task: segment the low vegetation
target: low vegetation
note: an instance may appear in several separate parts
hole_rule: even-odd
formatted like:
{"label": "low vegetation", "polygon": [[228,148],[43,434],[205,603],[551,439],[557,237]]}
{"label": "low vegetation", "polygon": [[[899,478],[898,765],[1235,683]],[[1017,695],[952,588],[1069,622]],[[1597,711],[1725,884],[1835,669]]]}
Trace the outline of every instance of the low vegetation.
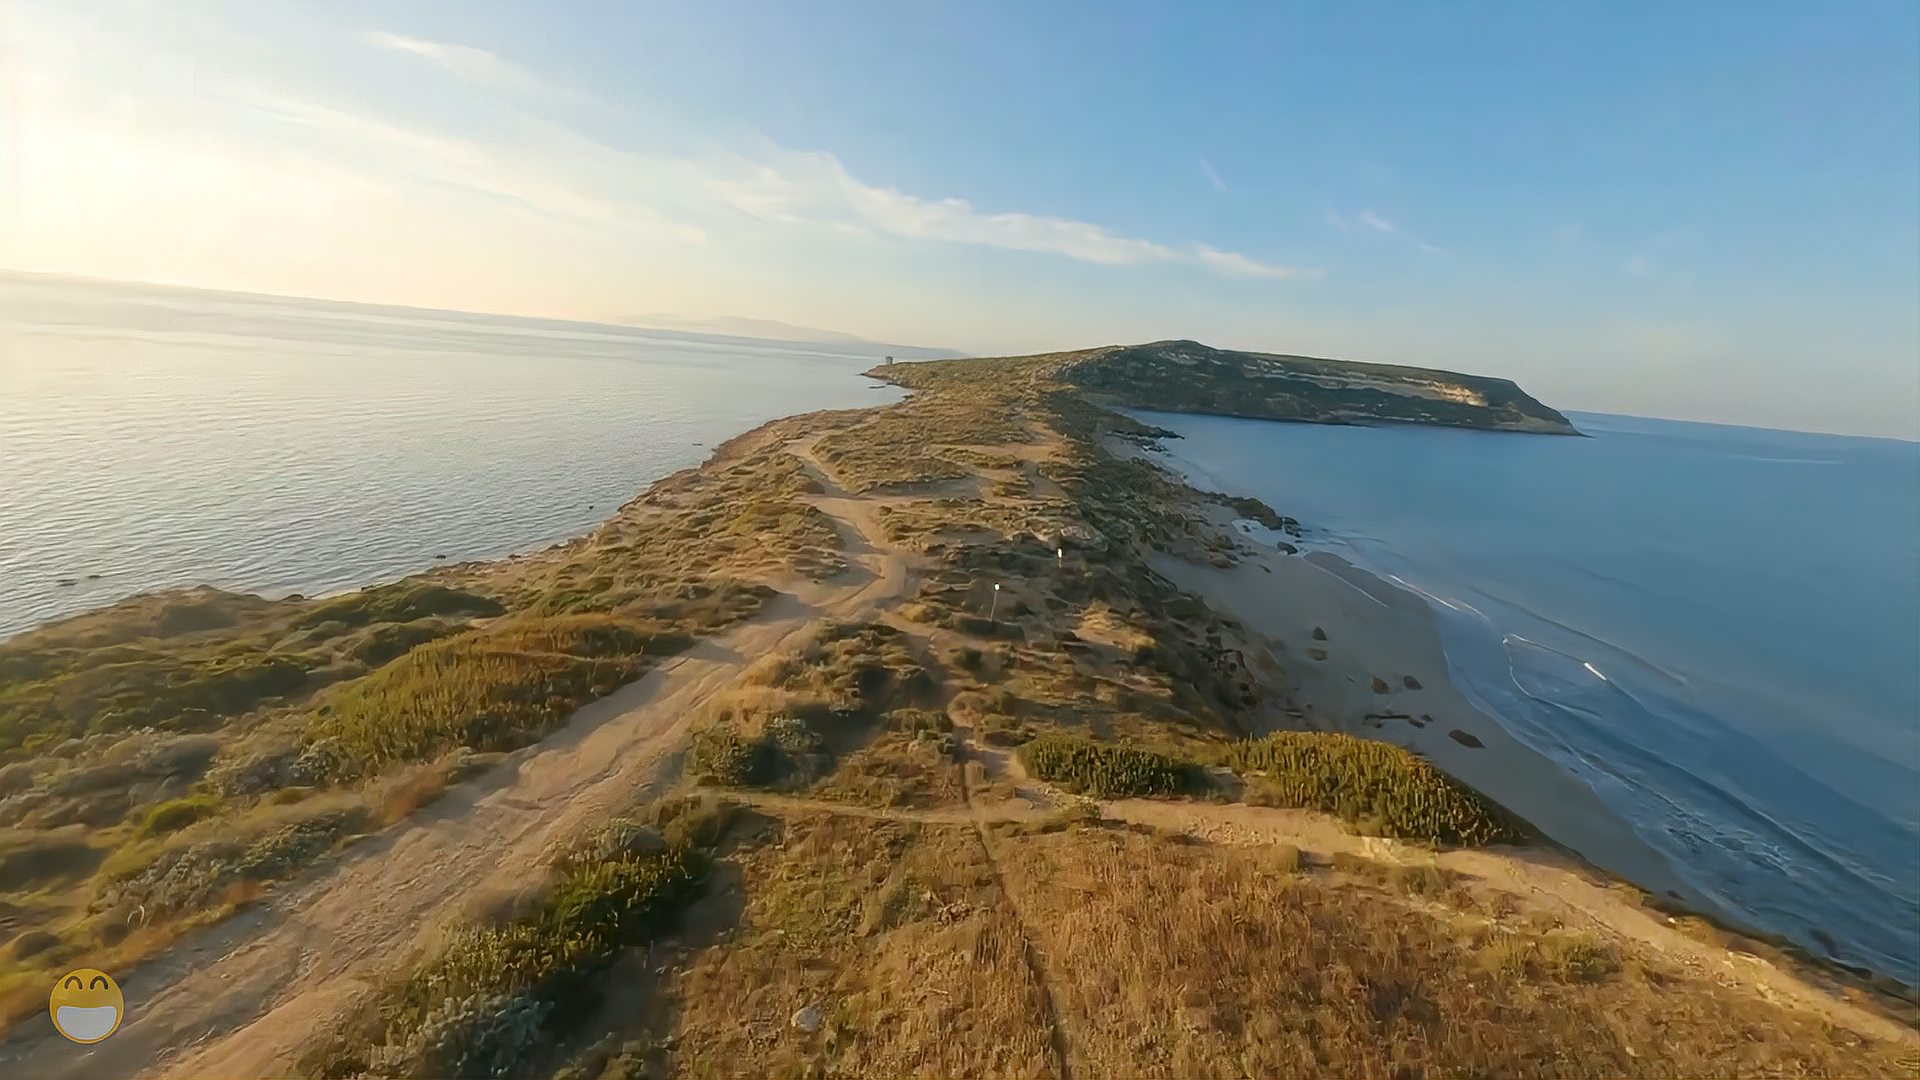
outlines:
{"label": "low vegetation", "polygon": [[593,978],[608,967],[622,949],[656,940],[698,890],[710,847],[725,830],[726,809],[710,802],[676,801],[656,807],[647,821],[615,820],[591,834],[557,860],[545,884],[504,919],[460,925],[366,1006],[355,1029],[310,1051],[301,1064],[306,1075],[330,1078],[369,1074],[394,1077],[505,1076],[518,1074],[540,1050],[558,1041],[599,996]]}
{"label": "low vegetation", "polygon": [[130,642],[96,650],[58,649],[31,655],[26,645],[0,646],[18,674],[0,680],[0,749],[30,752],[55,748],[61,741],[98,733],[126,732],[148,727],[179,731],[204,730],[219,726],[222,720],[303,689],[316,658],[281,652],[247,641],[168,650]]}
{"label": "low vegetation", "polygon": [[1337,1076],[1900,1075],[1897,1049],[1725,986],[1647,951],[1545,921],[1490,925],[1477,908],[1455,906],[1451,889],[1432,891],[1388,867],[1348,874],[1259,847],[1196,843],[1084,820],[1063,828],[991,830],[793,811],[724,856],[731,885],[701,899],[687,921],[717,923],[698,938],[657,943],[658,989],[580,1035],[559,1077],[709,1075]]}
{"label": "low vegetation", "polygon": [[763,578],[830,575],[845,566],[834,524],[807,501],[820,487],[801,462],[767,437],[778,426],[722,446],[709,466],[668,477],[586,538],[499,563],[465,565],[331,598],[270,600],[207,588],[139,597],[0,642],[0,831],[90,828],[82,841],[56,833],[29,846],[41,854],[8,859],[22,880],[0,884],[0,1024],[43,1006],[29,991],[54,966],[79,953],[125,966],[195,925],[221,916],[363,833],[393,823],[458,781],[558,727],[575,709],[631,681],[696,638],[755,615],[775,593]]}
{"label": "low vegetation", "polygon": [[1335,733],[1281,732],[1233,746],[1225,756],[1226,764],[1256,782],[1251,798],[1271,805],[1313,809],[1335,814],[1367,833],[1447,844],[1522,843],[1526,832],[1507,812],[1419,757],[1394,745]]}
{"label": "low vegetation", "polygon": [[765,657],[746,671],[735,689],[717,702],[707,725],[693,735],[686,762],[688,774],[702,782],[719,785],[796,789],[812,785],[831,774],[842,756],[854,751],[872,757],[884,717],[896,716],[898,725],[917,734],[919,712],[911,707],[932,691],[930,677],[898,628],[883,622],[828,623],[808,642],[792,652]]}
{"label": "low vegetation", "polygon": [[432,616],[488,617],[503,614],[506,608],[495,598],[430,582],[410,579],[348,593],[316,604],[296,618],[291,625],[297,628],[327,627],[356,628],[375,623],[407,623]]}
{"label": "low vegetation", "polygon": [[317,707],[308,727],[310,741],[334,740],[344,757],[343,767],[361,772],[392,762],[424,759],[459,745],[482,751],[511,749],[535,740],[563,722],[577,707],[635,679],[657,656],[675,654],[690,642],[686,635],[604,614],[514,619],[417,648],[363,680],[348,684]]}
{"label": "low vegetation", "polygon": [[1202,785],[1201,771],[1191,764],[1160,753],[1135,747],[1109,744],[1072,736],[1050,734],[1028,741],[1018,752],[1031,775],[1081,793],[1101,797],[1165,796],[1191,792]]}

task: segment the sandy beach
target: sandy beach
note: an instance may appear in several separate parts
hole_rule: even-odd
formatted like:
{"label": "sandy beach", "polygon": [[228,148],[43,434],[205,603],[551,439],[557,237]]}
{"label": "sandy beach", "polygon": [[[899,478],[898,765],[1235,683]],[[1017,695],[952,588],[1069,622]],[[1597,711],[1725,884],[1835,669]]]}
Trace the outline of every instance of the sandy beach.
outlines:
{"label": "sandy beach", "polygon": [[1388,740],[1417,752],[1513,811],[1549,837],[1598,867],[1673,901],[1729,922],[1734,918],[1685,884],[1666,857],[1643,842],[1580,781],[1506,732],[1497,721],[1477,709],[1452,685],[1436,619],[1424,599],[1324,551],[1290,556],[1257,541],[1235,566],[1220,568],[1165,556],[1153,560],[1156,571],[1238,619],[1263,642],[1287,681],[1289,702],[1302,726]]}

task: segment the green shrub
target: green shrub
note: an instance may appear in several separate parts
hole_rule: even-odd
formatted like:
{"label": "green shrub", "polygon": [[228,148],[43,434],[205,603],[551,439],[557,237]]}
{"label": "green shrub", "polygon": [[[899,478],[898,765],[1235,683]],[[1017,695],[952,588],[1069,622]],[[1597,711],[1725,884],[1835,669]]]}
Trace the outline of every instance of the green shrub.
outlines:
{"label": "green shrub", "polygon": [[148,810],[137,831],[138,836],[144,837],[177,831],[187,825],[215,814],[220,810],[222,803],[218,796],[203,794],[182,797],[159,803]]}
{"label": "green shrub", "polygon": [[295,621],[295,627],[308,628],[331,622],[348,627],[357,627],[380,622],[401,623],[436,615],[489,617],[502,614],[505,608],[492,598],[435,584],[402,581],[341,595],[318,604]]}
{"label": "green shrub", "polygon": [[333,695],[309,718],[306,735],[310,743],[332,738],[363,769],[395,761],[428,759],[461,744],[479,750],[510,750],[540,738],[564,722],[575,709],[639,677],[654,657],[686,647],[687,637],[603,614],[519,619],[421,646]]}
{"label": "green shrub", "polygon": [[727,786],[751,786],[771,780],[775,765],[770,747],[763,741],[746,737],[730,725],[718,724],[694,734],[687,756],[687,767],[691,774],[707,782]]}
{"label": "green shrub", "polygon": [[402,623],[383,623],[372,626],[348,651],[349,657],[371,666],[377,666],[386,663],[418,646],[457,633],[459,626],[436,619],[423,619]]}
{"label": "green shrub", "polygon": [[1278,805],[1324,811],[1383,835],[1449,844],[1519,843],[1526,837],[1520,825],[1501,808],[1416,755],[1391,744],[1334,733],[1282,732],[1238,744],[1227,752],[1227,764],[1239,773],[1263,775],[1266,800]]}
{"label": "green shrub", "polygon": [[101,904],[143,908],[148,919],[172,912],[201,910],[215,905],[236,883],[278,880],[293,875],[369,823],[365,808],[324,811],[281,826],[248,842],[220,839],[167,849],[148,861],[117,868],[111,863],[103,869],[98,891]]}
{"label": "green shrub", "polygon": [[1017,751],[1030,773],[1043,780],[1060,784],[1072,790],[1100,797],[1163,796],[1194,790],[1199,784],[1199,771],[1191,764],[1160,753],[1135,747],[1102,743],[1080,737],[1052,734],[1030,740]]}
{"label": "green shrub", "polygon": [[[686,846],[645,854],[622,851],[605,861],[577,860],[561,862],[561,877],[536,910],[505,925],[471,926],[453,932],[441,952],[389,989],[381,1011],[385,1031],[365,1061],[382,1075],[506,1076],[517,1070],[533,1047],[551,1041],[580,1010],[568,1008],[590,977],[610,964],[620,948],[652,941],[695,893],[702,857]],[[355,1056],[337,1052],[328,1061],[350,1061]]]}
{"label": "green shrub", "polygon": [[214,726],[221,718],[247,712],[266,699],[291,694],[305,686],[308,672],[303,658],[272,653],[255,645],[235,644],[218,651],[181,654],[155,652],[141,646],[113,646],[61,671],[38,679],[0,680],[0,751],[17,746],[33,749],[68,736],[149,727],[180,731]]}

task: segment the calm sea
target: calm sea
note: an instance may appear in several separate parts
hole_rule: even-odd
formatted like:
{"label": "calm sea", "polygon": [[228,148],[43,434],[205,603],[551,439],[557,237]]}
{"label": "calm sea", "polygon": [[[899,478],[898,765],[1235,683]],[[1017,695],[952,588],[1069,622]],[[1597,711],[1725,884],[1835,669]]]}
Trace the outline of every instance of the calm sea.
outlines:
{"label": "calm sea", "polygon": [[896,400],[899,392],[857,376],[880,358],[855,346],[790,344],[603,326],[76,282],[0,274],[0,637],[140,591],[205,583],[272,594],[320,594],[393,578],[446,561],[497,557],[582,534],[653,480],[704,459],[717,443],[778,415]]}
{"label": "calm sea", "polygon": [[1258,496],[1309,526],[1308,540],[1427,595],[1440,616],[1453,674],[1465,691],[1516,735],[1579,776],[1702,889],[1755,923],[1823,951],[1822,934],[1840,958],[1915,982],[1920,966],[1920,444],[1591,414],[1570,417],[1591,439],[1543,437],[1406,427],[1330,427],[1150,413],[1142,417],[1185,435],[1167,448],[1199,483]]}

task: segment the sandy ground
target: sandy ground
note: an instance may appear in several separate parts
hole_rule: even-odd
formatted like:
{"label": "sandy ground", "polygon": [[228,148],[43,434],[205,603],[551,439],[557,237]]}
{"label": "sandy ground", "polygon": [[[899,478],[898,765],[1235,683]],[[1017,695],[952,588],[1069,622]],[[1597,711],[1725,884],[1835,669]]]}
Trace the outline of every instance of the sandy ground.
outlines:
{"label": "sandy ground", "polygon": [[[1724,919],[1728,916],[1684,884],[1665,857],[1639,839],[1586,785],[1517,740],[1463,697],[1450,683],[1437,622],[1425,600],[1323,551],[1291,557],[1269,549],[1253,553],[1225,570],[1171,557],[1156,558],[1155,569],[1261,635],[1288,680],[1303,722],[1314,727],[1391,741],[1417,752],[1538,827],[1545,835],[1603,868],[1646,889]],[[1459,731],[1481,745],[1463,744],[1450,733]],[[1364,719],[1391,712],[1411,718]]]}

